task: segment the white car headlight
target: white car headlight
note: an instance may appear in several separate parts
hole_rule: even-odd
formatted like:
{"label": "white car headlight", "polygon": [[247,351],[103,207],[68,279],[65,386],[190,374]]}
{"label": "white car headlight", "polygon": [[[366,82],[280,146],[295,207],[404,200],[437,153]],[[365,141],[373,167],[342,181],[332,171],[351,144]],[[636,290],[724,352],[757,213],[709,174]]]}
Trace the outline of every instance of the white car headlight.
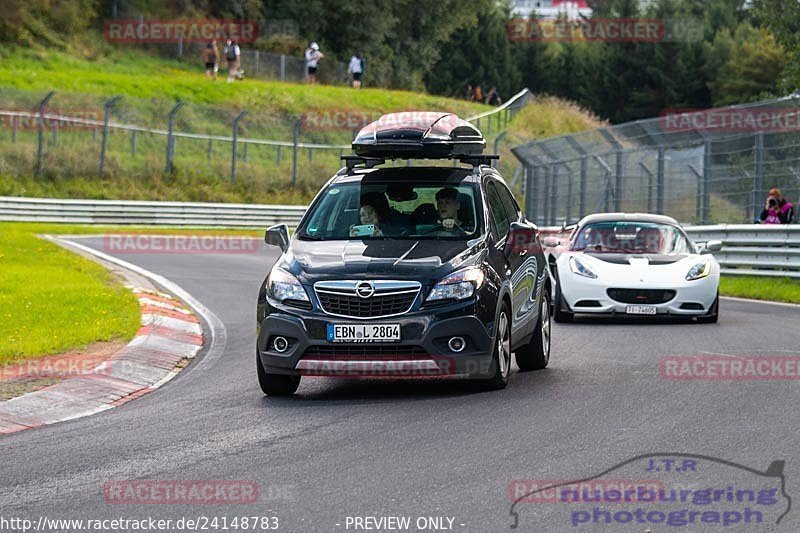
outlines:
{"label": "white car headlight", "polygon": [[309,302],[309,299],[304,289],[297,278],[288,272],[280,268],[275,267],[270,274],[267,286],[269,294],[276,300],[282,302],[286,300],[296,300]]}
{"label": "white car headlight", "polygon": [[700,279],[707,277],[711,272],[711,265],[710,261],[706,260],[697,263],[691,267],[686,275],[685,280],[690,281]]}
{"label": "white car headlight", "polygon": [[569,262],[570,270],[574,273],[581,276],[593,279],[597,279],[597,275],[574,256],[571,256]]}
{"label": "white car headlight", "polygon": [[481,286],[484,280],[484,272],[478,267],[471,267],[453,273],[447,276],[438,282],[431,291],[425,301],[449,300],[448,299],[460,300],[471,297],[477,288]]}

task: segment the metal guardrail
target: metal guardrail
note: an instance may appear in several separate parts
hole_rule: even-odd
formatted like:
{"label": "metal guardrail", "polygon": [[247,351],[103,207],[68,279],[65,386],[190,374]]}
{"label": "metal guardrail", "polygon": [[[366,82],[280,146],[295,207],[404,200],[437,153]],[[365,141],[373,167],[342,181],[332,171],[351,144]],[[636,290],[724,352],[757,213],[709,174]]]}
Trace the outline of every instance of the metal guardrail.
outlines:
{"label": "metal guardrail", "polygon": [[[305,206],[283,205],[258,205],[215,203],[94,200],[82,200],[14,197],[0,197],[0,221],[13,221],[123,225],[188,226],[230,228],[264,228],[270,225],[280,223],[296,226],[306,210]],[[685,226],[686,233],[696,242],[719,240],[723,243],[722,250],[714,255],[721,264],[723,274],[734,275],[781,276],[800,278],[800,225],[714,225],[710,226]],[[541,227],[543,233],[558,233],[558,227]]]}
{"label": "metal guardrail", "polygon": [[216,227],[223,228],[263,228],[273,224],[284,223],[295,227],[306,210],[306,206],[278,205],[254,205],[242,204],[96,200],[79,200],[9,197],[0,197],[0,221],[18,221],[86,224],[178,226]]}

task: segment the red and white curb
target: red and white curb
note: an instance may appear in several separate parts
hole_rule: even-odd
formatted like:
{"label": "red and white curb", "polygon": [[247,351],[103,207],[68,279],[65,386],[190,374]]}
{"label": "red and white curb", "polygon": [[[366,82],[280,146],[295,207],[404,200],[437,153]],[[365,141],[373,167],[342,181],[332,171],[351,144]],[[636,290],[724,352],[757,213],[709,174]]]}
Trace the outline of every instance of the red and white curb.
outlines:
{"label": "red and white curb", "polygon": [[[88,372],[72,375],[57,383],[6,401],[0,401],[0,434],[7,434],[95,414],[120,405],[153,391],[174,378],[201,349],[205,343],[211,346],[203,361],[207,367],[210,363],[206,359],[218,359],[225,347],[225,329],[220,320],[182,289],[163,278],[138,267],[76,243],[48,239],[94,258],[127,280],[127,285],[138,298],[141,312],[141,326],[136,335],[127,345]],[[199,322],[198,314],[202,315],[211,328],[207,339]],[[178,295],[191,306],[160,290],[151,281],[155,282]]]}

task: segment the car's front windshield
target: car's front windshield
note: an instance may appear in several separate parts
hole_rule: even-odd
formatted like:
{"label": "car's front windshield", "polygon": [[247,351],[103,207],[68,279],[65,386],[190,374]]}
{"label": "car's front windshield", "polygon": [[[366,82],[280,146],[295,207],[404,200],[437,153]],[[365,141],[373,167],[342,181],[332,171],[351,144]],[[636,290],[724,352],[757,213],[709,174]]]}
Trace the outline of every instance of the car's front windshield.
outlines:
{"label": "car's front windshield", "polygon": [[685,236],[677,227],[666,224],[646,222],[617,221],[590,223],[581,228],[573,241],[572,250],[599,253],[652,254],[670,255],[675,254],[687,254],[692,252],[692,245]]}
{"label": "car's front windshield", "polygon": [[390,177],[366,177],[361,180],[331,184],[314,204],[305,222],[298,230],[298,237],[305,240],[394,239],[466,239],[479,236],[482,218],[480,214],[480,197],[474,181],[467,176],[444,179],[427,179],[410,175]]}

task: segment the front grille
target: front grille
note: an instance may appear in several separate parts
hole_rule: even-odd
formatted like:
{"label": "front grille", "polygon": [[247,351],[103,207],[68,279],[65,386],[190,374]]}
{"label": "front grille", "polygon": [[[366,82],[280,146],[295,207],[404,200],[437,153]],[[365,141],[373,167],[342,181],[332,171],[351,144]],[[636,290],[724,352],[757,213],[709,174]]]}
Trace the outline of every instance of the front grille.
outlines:
{"label": "front grille", "polygon": [[418,357],[422,358],[428,356],[427,351],[420,346],[408,345],[399,345],[377,344],[373,346],[360,344],[358,345],[321,345],[310,346],[305,352],[303,357],[314,358],[361,358],[384,357]]}
{"label": "front grille", "polygon": [[410,310],[420,290],[421,285],[417,282],[404,282],[378,281],[370,282],[375,290],[371,297],[363,297],[356,295],[356,285],[364,282],[320,282],[315,285],[315,290],[322,310],[328,314],[345,317],[360,318],[374,318],[402,314]]}
{"label": "front grille", "polygon": [[611,288],[607,290],[608,296],[614,300],[622,303],[631,304],[660,304],[668,302],[674,298],[676,294],[676,290],[642,289],[631,289]]}

